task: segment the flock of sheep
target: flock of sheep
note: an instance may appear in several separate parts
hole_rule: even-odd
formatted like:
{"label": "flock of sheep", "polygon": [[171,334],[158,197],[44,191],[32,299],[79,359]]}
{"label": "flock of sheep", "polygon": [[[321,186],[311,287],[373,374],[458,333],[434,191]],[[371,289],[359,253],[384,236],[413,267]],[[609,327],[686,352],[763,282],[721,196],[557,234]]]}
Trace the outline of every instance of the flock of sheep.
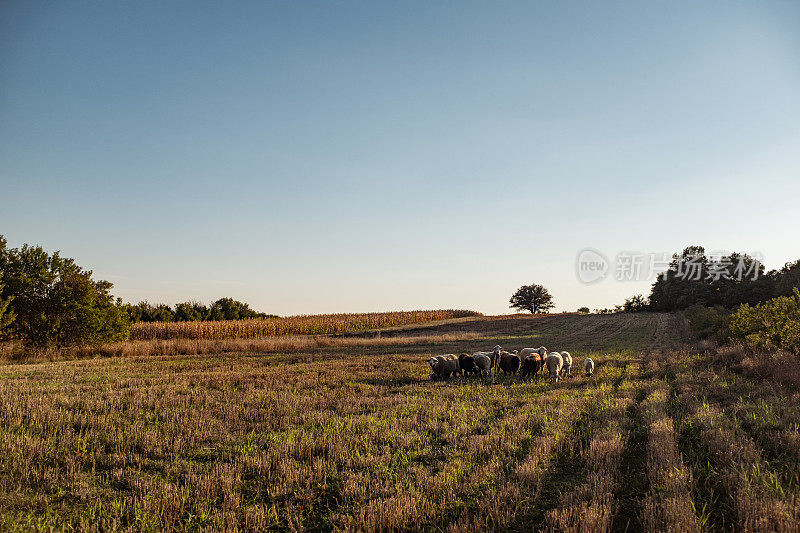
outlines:
{"label": "flock of sheep", "polygon": [[[556,351],[548,352],[544,346],[537,348],[525,348],[521,350],[506,351],[498,344],[491,352],[476,352],[471,355],[467,353],[441,355],[430,358],[428,362],[432,370],[431,379],[445,379],[455,374],[486,376],[499,369],[505,373],[516,374],[519,370],[522,377],[535,376],[542,372],[549,372],[549,379],[554,383],[558,381],[562,375],[568,376],[573,362],[572,356],[566,351],[560,352]],[[587,376],[591,376],[594,372],[595,362],[590,358],[585,358],[584,367]]]}

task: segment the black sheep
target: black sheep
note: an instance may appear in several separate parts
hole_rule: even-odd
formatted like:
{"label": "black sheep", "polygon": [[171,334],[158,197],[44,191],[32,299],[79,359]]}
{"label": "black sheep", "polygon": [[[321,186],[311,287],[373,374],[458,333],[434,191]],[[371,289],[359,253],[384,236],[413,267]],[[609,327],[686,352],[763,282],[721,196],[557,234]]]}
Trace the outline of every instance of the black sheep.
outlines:
{"label": "black sheep", "polygon": [[521,376],[525,377],[529,375],[537,375],[543,367],[543,358],[538,354],[534,353],[527,356],[522,364]]}
{"label": "black sheep", "polygon": [[475,365],[474,358],[470,355],[466,353],[462,353],[458,356],[459,366],[463,374],[480,374],[480,369]]}

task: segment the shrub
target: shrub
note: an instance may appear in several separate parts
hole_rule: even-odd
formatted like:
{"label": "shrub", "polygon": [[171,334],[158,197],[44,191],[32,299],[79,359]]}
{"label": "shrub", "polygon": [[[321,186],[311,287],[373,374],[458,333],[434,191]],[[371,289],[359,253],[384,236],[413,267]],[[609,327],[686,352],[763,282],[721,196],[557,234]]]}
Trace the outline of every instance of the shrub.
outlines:
{"label": "shrub", "polygon": [[754,307],[744,303],[731,317],[730,330],[733,336],[746,342],[753,347],[767,349],[782,348],[800,356],[800,290],[795,286],[792,296],[781,296],[767,301]]}
{"label": "shrub", "polygon": [[724,343],[730,339],[730,328],[729,328],[731,317],[730,312],[722,306],[707,307],[700,305],[695,305],[688,308],[684,311],[684,315],[689,322],[690,326],[697,336],[703,339],[712,339],[720,343]]}

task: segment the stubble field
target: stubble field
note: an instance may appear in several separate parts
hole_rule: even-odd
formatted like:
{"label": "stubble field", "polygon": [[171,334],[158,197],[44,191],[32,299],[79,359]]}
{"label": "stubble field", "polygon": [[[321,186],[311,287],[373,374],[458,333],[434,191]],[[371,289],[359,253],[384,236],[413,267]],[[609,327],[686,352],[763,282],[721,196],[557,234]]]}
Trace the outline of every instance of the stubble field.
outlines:
{"label": "stubble field", "polygon": [[[800,518],[800,399],[794,389],[737,375],[687,348],[688,333],[680,315],[626,314],[622,315],[476,317],[443,324],[398,329],[384,334],[400,338],[370,345],[366,333],[357,346],[324,346],[304,351],[156,357],[120,357],[0,366],[0,527],[9,530],[189,530],[654,531],[797,531]],[[571,352],[576,361],[573,376],[557,384],[506,376],[429,381],[426,359],[432,354],[489,349],[497,343],[509,349],[541,345]],[[582,361],[589,355],[599,364],[594,377],[582,376]]]}

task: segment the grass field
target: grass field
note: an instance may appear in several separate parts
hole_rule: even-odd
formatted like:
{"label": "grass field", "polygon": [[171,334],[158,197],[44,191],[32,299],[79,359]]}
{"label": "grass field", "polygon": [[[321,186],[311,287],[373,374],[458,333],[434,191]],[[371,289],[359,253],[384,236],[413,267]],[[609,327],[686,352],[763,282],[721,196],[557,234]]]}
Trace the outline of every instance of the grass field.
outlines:
{"label": "grass field", "polygon": [[[797,531],[800,518],[800,399],[795,389],[738,375],[687,349],[688,332],[681,316],[662,314],[475,317],[358,336],[354,344],[219,355],[103,358],[0,366],[0,527],[9,530],[255,530],[588,531]],[[541,345],[572,352],[577,372],[557,385],[505,376],[430,382],[426,360],[432,354],[489,349],[497,343],[510,349]],[[588,379],[579,370],[588,354],[598,363],[596,375]]]}

